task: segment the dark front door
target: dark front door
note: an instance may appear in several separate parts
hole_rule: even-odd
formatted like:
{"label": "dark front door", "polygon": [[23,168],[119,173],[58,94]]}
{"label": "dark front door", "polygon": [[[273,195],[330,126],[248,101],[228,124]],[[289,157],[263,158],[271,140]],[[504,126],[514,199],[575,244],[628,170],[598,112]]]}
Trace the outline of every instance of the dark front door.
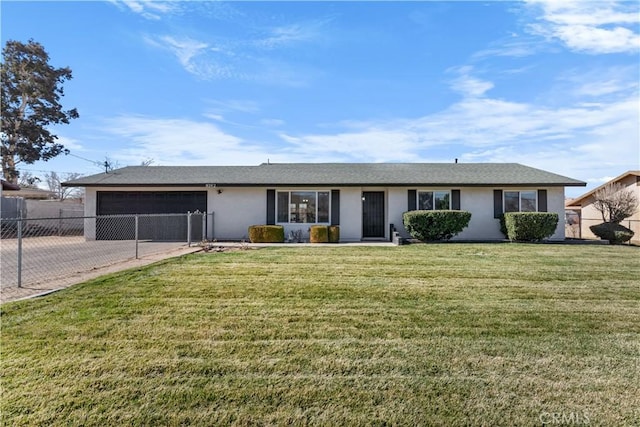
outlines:
{"label": "dark front door", "polygon": [[363,214],[363,238],[385,238],[385,219],[384,196],[384,192],[378,191],[362,192]]}

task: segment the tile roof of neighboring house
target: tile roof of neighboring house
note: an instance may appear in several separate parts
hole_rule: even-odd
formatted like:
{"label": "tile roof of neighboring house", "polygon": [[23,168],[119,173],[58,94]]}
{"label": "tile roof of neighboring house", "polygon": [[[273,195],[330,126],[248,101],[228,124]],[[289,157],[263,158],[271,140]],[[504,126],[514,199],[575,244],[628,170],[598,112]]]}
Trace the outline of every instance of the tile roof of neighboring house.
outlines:
{"label": "tile roof of neighboring house", "polygon": [[609,184],[618,182],[630,176],[640,177],[640,170],[632,170],[624,173],[615,178],[612,179],[605,183],[582,195],[567,202],[565,206],[568,207],[581,207],[583,202],[591,196],[596,192],[604,187]]}
{"label": "tile roof of neighboring house", "polygon": [[428,185],[439,186],[515,186],[519,185],[540,186],[586,186],[584,182],[538,169],[515,163],[292,163],[268,163],[257,166],[131,166],[66,182],[64,186],[259,186],[311,186],[315,185],[356,186],[408,186]]}
{"label": "tile roof of neighboring house", "polygon": [[14,184],[4,180],[3,178],[1,181],[2,190],[19,190],[20,188],[21,187],[16,184]]}
{"label": "tile roof of neighboring house", "polygon": [[51,199],[55,197],[55,193],[51,192],[51,191],[38,188],[23,187],[16,190],[5,191],[4,195],[12,197],[22,197],[26,199],[34,199],[32,200],[41,199]]}

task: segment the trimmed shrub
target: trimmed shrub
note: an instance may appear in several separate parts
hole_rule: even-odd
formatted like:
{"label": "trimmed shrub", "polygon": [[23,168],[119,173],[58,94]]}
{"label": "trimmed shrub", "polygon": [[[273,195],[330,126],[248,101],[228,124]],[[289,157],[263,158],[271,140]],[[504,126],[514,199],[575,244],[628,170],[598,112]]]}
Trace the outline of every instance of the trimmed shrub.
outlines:
{"label": "trimmed shrub", "polygon": [[340,239],[340,230],[339,226],[328,226],[328,239],[329,243],[339,243]]}
{"label": "trimmed shrub", "polygon": [[466,211],[454,210],[415,210],[403,213],[403,223],[408,233],[414,238],[423,241],[431,241],[448,240],[460,233],[463,229],[467,227],[471,218],[471,213]]}
{"label": "trimmed shrub", "polygon": [[310,243],[328,243],[329,239],[329,235],[328,226],[324,225],[314,225],[310,227]]}
{"label": "trimmed shrub", "polygon": [[511,241],[526,241],[530,242],[543,240],[552,236],[555,232],[558,222],[558,214],[546,212],[509,212],[504,214],[504,233],[506,230],[506,237]]}
{"label": "trimmed shrub", "polygon": [[254,225],[249,227],[249,239],[251,243],[280,243],[284,242],[284,227],[276,225]]}
{"label": "trimmed shrub", "polygon": [[592,226],[590,226],[590,230],[597,236],[604,240],[608,240],[610,244],[621,244],[630,240],[634,235],[633,231],[617,223],[606,222]]}

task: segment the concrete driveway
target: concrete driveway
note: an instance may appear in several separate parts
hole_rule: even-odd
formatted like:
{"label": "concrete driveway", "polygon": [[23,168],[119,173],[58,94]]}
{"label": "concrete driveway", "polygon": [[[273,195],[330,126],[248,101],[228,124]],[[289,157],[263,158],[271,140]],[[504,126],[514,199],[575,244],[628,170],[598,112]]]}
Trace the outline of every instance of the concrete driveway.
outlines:
{"label": "concrete driveway", "polygon": [[22,286],[18,288],[18,239],[1,239],[0,244],[0,302],[6,302],[51,292],[105,274],[155,262],[160,260],[202,250],[196,246],[188,247],[185,242],[139,242],[137,260],[135,241],[88,241],[81,237],[64,237],[50,236],[24,238],[22,242],[22,261],[21,280]]}

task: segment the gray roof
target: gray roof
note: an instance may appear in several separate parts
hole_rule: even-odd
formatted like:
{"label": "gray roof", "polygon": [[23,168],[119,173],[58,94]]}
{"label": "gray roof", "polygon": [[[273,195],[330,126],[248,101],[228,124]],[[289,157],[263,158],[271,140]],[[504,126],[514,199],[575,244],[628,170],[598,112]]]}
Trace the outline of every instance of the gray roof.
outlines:
{"label": "gray roof", "polygon": [[541,186],[586,186],[585,182],[515,163],[298,163],[276,164],[270,163],[257,166],[131,166],[66,182],[64,186],[213,186],[379,186],[516,186],[520,185]]}

